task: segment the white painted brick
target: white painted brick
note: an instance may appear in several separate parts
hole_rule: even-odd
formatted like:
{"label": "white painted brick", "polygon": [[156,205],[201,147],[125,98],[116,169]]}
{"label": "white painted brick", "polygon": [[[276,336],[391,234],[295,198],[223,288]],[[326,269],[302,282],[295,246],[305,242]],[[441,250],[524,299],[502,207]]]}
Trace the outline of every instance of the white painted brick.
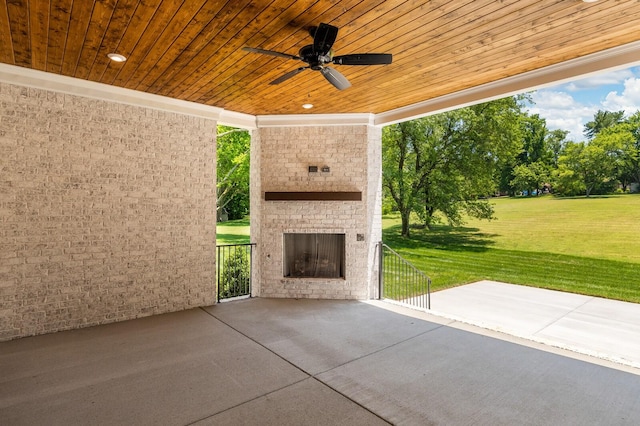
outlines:
{"label": "white painted brick", "polygon": [[0,83],[0,168],[3,172],[0,182],[0,271],[8,270],[7,286],[0,287],[0,340],[123,320],[214,303],[215,294],[215,121],[42,90]]}

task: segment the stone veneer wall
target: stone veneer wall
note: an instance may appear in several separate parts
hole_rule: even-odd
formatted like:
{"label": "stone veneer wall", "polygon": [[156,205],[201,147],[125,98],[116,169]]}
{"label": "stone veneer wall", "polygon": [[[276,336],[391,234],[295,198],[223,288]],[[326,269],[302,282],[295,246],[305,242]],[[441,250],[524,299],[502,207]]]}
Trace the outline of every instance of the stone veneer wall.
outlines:
{"label": "stone veneer wall", "polygon": [[[367,125],[344,125],[340,126],[268,127],[254,131],[252,157],[252,238],[257,244],[254,280],[254,295],[263,297],[345,299],[365,299],[374,297],[377,286],[377,264],[375,254],[376,243],[381,239],[380,207],[381,191],[381,128]],[[346,233],[346,279],[294,278],[283,278],[283,236],[284,232],[323,233]],[[362,201],[264,201],[264,191],[362,191]],[[308,173],[309,165],[318,166],[318,173]],[[322,166],[330,166],[330,172],[320,172]],[[358,234],[364,235],[364,241],[358,241]]]}
{"label": "stone veneer wall", "polygon": [[106,323],[215,303],[215,144],[216,122],[212,120],[49,91],[0,83],[0,289],[0,340]]}

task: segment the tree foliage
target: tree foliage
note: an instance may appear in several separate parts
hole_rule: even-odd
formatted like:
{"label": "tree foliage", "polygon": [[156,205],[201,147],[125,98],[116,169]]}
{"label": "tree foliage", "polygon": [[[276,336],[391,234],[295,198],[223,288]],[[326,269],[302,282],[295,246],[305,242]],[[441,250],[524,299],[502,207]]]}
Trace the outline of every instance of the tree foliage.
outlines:
{"label": "tree foliage", "polygon": [[515,167],[513,173],[514,177],[511,184],[516,190],[525,192],[530,195],[532,194],[539,195],[542,191],[543,185],[549,181],[549,168],[543,161],[537,161],[529,164],[521,164]]}
{"label": "tree foliage", "polygon": [[606,128],[611,127],[623,121],[624,111],[606,111],[598,110],[594,116],[593,120],[586,123],[584,127],[584,135],[590,140],[594,138],[599,132]]}
{"label": "tree foliage", "polygon": [[617,160],[616,148],[617,144],[611,139],[604,137],[599,136],[589,143],[583,142],[568,144],[563,155],[560,158],[559,163],[558,174],[561,184],[569,188],[583,190],[587,198],[595,191],[601,190],[608,183],[615,179],[616,164]]}
{"label": "tree foliage", "polygon": [[604,193],[613,191],[618,184],[622,191],[626,191],[631,183],[640,183],[640,111],[625,119],[622,111],[615,112],[599,111],[595,114],[594,120],[585,125],[585,132],[591,139],[585,142],[573,143],[567,145],[559,158],[558,166],[555,172],[556,180],[556,192],[562,195],[575,195],[582,193],[589,196],[595,193]]}
{"label": "tree foliage", "polygon": [[520,132],[521,107],[517,98],[505,98],[494,101],[386,127],[383,131],[383,186],[387,195],[392,198],[402,220],[402,235],[408,236],[410,232],[409,224],[411,212],[416,213],[425,226],[429,226],[438,222],[440,213],[452,225],[460,224],[464,214],[480,218],[491,218],[494,210],[484,197],[493,194],[496,188],[494,177],[500,166],[517,154],[521,143]]}
{"label": "tree foliage", "polygon": [[557,130],[551,131],[547,129],[546,120],[536,114],[532,115],[524,115],[521,121],[522,127],[522,149],[513,161],[505,165],[501,171],[499,184],[501,192],[511,195],[524,194],[530,195],[534,193],[538,195],[544,184],[548,184],[552,170],[557,168],[558,159],[566,142],[567,131]]}
{"label": "tree foliage", "polygon": [[224,126],[218,126],[217,149],[217,201],[218,219],[222,216],[223,211],[227,213],[229,219],[240,219],[249,213],[250,155],[250,135],[247,130]]}

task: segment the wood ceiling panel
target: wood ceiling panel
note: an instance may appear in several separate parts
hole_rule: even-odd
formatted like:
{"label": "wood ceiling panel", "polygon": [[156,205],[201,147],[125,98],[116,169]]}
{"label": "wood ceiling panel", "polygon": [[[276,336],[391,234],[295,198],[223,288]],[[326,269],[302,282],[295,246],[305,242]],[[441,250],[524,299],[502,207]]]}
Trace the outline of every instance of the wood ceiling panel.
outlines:
{"label": "wood ceiling panel", "polygon": [[91,75],[101,76],[94,81],[98,81],[108,84],[112,84],[121,70],[126,66],[136,67],[135,61],[143,58],[138,59],[132,58],[133,52],[136,52],[136,46],[162,4],[164,0],[151,0],[143,1],[131,0],[127,2],[122,0],[120,1],[121,7],[125,7],[125,3],[130,8],[136,8],[129,21],[114,22],[110,23],[113,27],[112,31],[116,31],[115,28],[124,28],[123,33],[117,44],[113,46],[105,46],[109,53],[120,53],[128,58],[127,62],[123,63],[117,63],[109,61],[105,63],[99,62],[95,63]]}
{"label": "wood ceiling panel", "polygon": [[0,61],[4,63],[15,64],[14,51],[9,19],[6,2],[4,5],[0,5]]}
{"label": "wood ceiling panel", "polygon": [[[210,86],[212,82],[219,85],[219,72],[228,69],[219,63],[242,47],[243,35],[239,33],[250,23],[256,21],[259,14],[267,9],[251,2],[249,5],[238,11],[233,19],[225,21],[226,25],[220,30],[215,40],[206,51],[207,58],[205,63],[197,69],[196,73],[190,75],[190,78],[182,80],[185,85],[178,86],[172,91],[167,94],[170,96],[182,96],[186,99],[193,100],[197,98],[197,93],[201,90],[203,86]],[[236,68],[233,64],[232,69]]]}
{"label": "wood ceiling panel", "polygon": [[[62,74],[67,75],[73,75],[79,78],[84,78],[86,75],[86,69],[82,69],[78,70],[78,65],[84,46],[91,46],[91,38],[95,33],[96,20],[99,24],[105,25],[110,21],[102,16],[102,20],[92,19],[92,15],[94,8],[80,2],[74,2],[72,8],[67,36],[67,41],[64,53],[64,59],[62,65]],[[105,9],[99,6],[98,9]]]}
{"label": "wood ceiling panel", "polygon": [[28,5],[26,1],[20,1],[14,0],[7,2],[7,12],[10,24],[11,37],[14,47],[13,55],[16,65],[27,67],[31,66],[31,41],[29,35],[29,17]]}
{"label": "wood ceiling panel", "polygon": [[161,37],[167,26],[175,27],[179,23],[177,14],[181,6],[181,2],[167,0],[163,0],[155,11],[152,18],[147,23],[141,22],[143,26],[142,31],[138,32],[139,37],[128,55],[128,59],[114,76],[113,80],[107,83],[123,87],[134,88],[137,84],[131,80],[138,67],[143,66],[149,61],[153,61],[155,57],[151,52],[157,40]]}
{"label": "wood ceiling panel", "polygon": [[[454,45],[450,46],[455,53],[455,62],[451,62],[443,68],[435,69],[444,62],[436,55],[432,65],[417,71],[412,75],[405,75],[396,80],[382,81],[380,85],[390,91],[399,86],[410,84],[416,80],[427,79],[435,86],[434,93],[437,97],[458,90],[471,87],[510,76],[514,69],[521,73],[543,66],[550,65],[557,62],[557,57],[567,50],[574,53],[577,48],[585,54],[611,47],[610,43],[597,44],[590,38],[585,38],[584,34],[572,32],[561,37],[546,36],[545,31],[553,31],[550,25],[533,26],[529,31],[516,30],[513,34],[506,32],[509,37],[497,39],[490,44],[476,43],[475,48],[471,48],[459,54]],[[619,10],[607,12],[615,24],[620,16],[633,28],[635,24],[623,7]],[[522,44],[523,37],[527,37],[529,32],[540,36],[541,43],[527,47]],[[457,72],[461,68],[468,70],[465,81],[453,81],[446,76]],[[596,27],[591,28],[585,24],[584,28],[596,33],[601,30]],[[561,57],[565,61],[575,56]],[[625,23],[621,22],[615,26],[619,28]],[[620,30],[628,33],[630,28]],[[477,57],[482,57],[483,61],[478,61]]]}
{"label": "wood ceiling panel", "polygon": [[[185,38],[189,36],[188,27],[205,3],[205,0],[190,0],[184,2],[171,21],[167,23],[159,37],[155,38],[144,61],[140,62],[135,71],[125,85],[125,86],[136,90],[140,86],[139,82],[143,80],[153,68],[157,67],[162,58],[166,55],[168,50],[177,39],[181,37]],[[166,69],[167,62],[162,69]],[[183,36],[183,32],[188,33]]]}
{"label": "wood ceiling panel", "polygon": [[222,18],[231,14],[235,17],[240,13],[244,6],[234,2],[229,5],[235,7],[236,11],[228,8],[219,10],[201,32],[191,39],[185,49],[179,53],[169,68],[164,71],[162,69],[157,77],[148,88],[151,92],[166,95],[176,88],[178,84],[188,78],[196,70],[200,69],[213,56],[218,52],[220,47],[214,43],[219,42],[223,38],[218,36],[225,26],[225,22]]}
{"label": "wood ceiling panel", "polygon": [[[103,0],[99,1],[47,0],[6,0],[0,7],[0,62],[11,64],[206,104],[251,114],[299,114],[302,102],[311,101],[315,106],[312,113],[361,112],[379,113],[639,40],[640,2],[632,0],[601,0],[597,2],[537,0],[412,0],[335,0],[330,2],[321,0]],[[334,48],[337,55],[372,52],[394,54],[394,63],[384,66],[334,66],[352,82],[351,88],[340,92],[329,84],[318,71],[307,70],[279,85],[268,84],[287,72],[306,65],[302,62],[242,51],[244,45],[294,54],[302,47],[312,42],[307,29],[322,22],[329,23],[340,28]],[[105,55],[111,52],[121,53],[129,58],[125,63],[112,63]]]}
{"label": "wood ceiling panel", "polygon": [[[198,12],[191,20],[180,35],[175,37],[172,43],[159,60],[147,73],[145,77],[141,80],[136,89],[143,91],[149,90],[159,78],[172,72],[176,68],[175,64],[180,55],[191,56],[195,45],[194,41],[203,33],[207,31],[207,27],[211,25],[216,17],[221,11],[224,4],[220,2],[206,2]],[[178,72],[183,68],[178,64]]]}
{"label": "wood ceiling panel", "polygon": [[116,8],[113,13],[105,32],[102,42],[96,54],[93,63],[87,65],[90,69],[85,78],[94,81],[100,81],[105,70],[111,61],[107,57],[108,53],[113,53],[118,49],[113,46],[119,46],[127,29],[130,27],[132,19],[138,6],[137,2],[133,2],[120,0]]}
{"label": "wood ceiling panel", "polygon": [[[29,28],[31,47],[31,68],[43,71],[46,69],[47,54],[47,44],[48,24],[50,4],[48,0],[35,0],[30,4],[29,23]],[[0,40],[3,40],[2,35],[0,35]]]}
{"label": "wood ceiling panel", "polygon": [[70,21],[73,0],[54,0],[50,7],[50,15],[48,20],[49,24],[48,30],[47,39],[42,42],[47,44],[47,62],[46,71],[61,75],[64,54]]}

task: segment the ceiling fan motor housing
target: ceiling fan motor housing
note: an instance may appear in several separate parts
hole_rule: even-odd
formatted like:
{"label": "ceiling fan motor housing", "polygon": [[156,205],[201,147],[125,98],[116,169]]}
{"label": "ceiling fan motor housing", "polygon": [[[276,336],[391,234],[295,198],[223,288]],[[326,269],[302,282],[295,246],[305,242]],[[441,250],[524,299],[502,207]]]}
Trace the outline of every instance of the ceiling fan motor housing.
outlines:
{"label": "ceiling fan motor housing", "polygon": [[300,58],[305,62],[309,64],[312,70],[321,70],[324,64],[330,62],[330,58],[323,57],[314,51],[314,45],[308,45],[300,48],[299,54]]}

